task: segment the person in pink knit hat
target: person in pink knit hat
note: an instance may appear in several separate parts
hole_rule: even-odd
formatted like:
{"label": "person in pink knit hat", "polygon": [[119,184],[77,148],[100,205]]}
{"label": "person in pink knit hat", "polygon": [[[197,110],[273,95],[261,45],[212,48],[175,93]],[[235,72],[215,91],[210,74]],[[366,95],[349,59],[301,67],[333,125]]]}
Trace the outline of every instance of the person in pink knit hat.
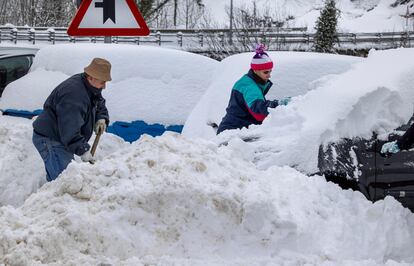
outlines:
{"label": "person in pink knit hat", "polygon": [[261,44],[256,47],[256,52],[251,61],[249,72],[236,82],[232,90],[228,106],[226,110],[226,114],[223,118],[216,133],[219,134],[225,130],[235,129],[239,129],[244,127],[248,128],[252,124],[261,124],[269,113],[267,108],[275,108],[280,105],[287,105],[291,98],[287,98],[279,100],[266,100],[265,96],[268,92],[273,84],[270,80],[271,75],[274,64],[272,60],[265,51],[265,46]]}

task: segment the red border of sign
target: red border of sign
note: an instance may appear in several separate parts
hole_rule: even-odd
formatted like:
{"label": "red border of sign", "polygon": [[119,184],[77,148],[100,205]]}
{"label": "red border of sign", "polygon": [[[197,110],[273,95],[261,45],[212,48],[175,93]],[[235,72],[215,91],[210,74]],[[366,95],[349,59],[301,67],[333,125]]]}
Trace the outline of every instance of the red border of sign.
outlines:
{"label": "red border of sign", "polygon": [[136,20],[140,28],[78,28],[89,7],[93,0],[83,0],[80,6],[67,31],[68,35],[73,36],[146,36],[150,34],[150,31],[136,4],[131,0],[126,0],[126,1]]}

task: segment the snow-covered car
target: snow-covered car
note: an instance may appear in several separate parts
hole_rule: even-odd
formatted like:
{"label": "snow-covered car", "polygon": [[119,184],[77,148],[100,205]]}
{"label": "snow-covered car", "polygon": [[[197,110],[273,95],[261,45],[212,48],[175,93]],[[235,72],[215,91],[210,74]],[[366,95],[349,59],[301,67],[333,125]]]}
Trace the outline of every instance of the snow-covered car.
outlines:
{"label": "snow-covered car", "polygon": [[38,50],[37,48],[11,47],[0,47],[0,98],[3,92],[3,91],[8,84],[20,78],[26,74],[29,70],[33,62],[33,58]]}
{"label": "snow-covered car", "polygon": [[408,129],[410,124],[414,121],[414,116],[409,124],[405,124],[398,128],[384,139],[379,139],[376,133],[369,139],[360,137],[346,138],[320,146],[318,158],[318,166],[320,173],[324,175],[327,180],[338,184],[344,189],[353,189],[361,192],[370,200],[375,201],[383,199],[387,196],[392,196],[402,203],[403,206],[407,207],[414,212],[414,150],[403,151],[392,155],[380,153],[381,148],[384,143],[388,141],[393,141],[397,139]]}
{"label": "snow-covered car", "polygon": [[107,84],[107,88],[103,92],[110,115],[111,125],[110,132],[120,135],[129,141],[135,140],[143,133],[154,135],[160,135],[166,129],[172,128],[173,131],[180,131],[189,114],[210,84],[213,71],[219,62],[204,56],[177,50],[156,47],[114,44],[63,44],[43,47],[38,52],[29,73],[24,77],[8,85],[0,101],[0,108],[8,113],[12,110],[35,112],[41,109],[46,98],[57,85],[72,75],[83,72],[84,67],[95,57],[101,57],[110,61],[112,65],[112,81]]}
{"label": "snow-covered car", "polygon": [[[360,65],[344,79],[344,84],[348,84],[348,94],[343,94],[337,99],[333,99],[339,115],[321,135],[322,145],[319,146],[317,169],[328,180],[338,184],[343,188],[361,191],[369,200],[376,201],[392,196],[404,205],[414,212],[414,150],[402,151],[391,156],[380,153],[382,147],[385,142],[396,140],[406,131],[413,122],[414,84],[412,80],[414,69],[414,62],[410,59],[414,54],[414,48],[383,51],[372,51],[365,64]],[[352,83],[353,79],[359,82]]]}

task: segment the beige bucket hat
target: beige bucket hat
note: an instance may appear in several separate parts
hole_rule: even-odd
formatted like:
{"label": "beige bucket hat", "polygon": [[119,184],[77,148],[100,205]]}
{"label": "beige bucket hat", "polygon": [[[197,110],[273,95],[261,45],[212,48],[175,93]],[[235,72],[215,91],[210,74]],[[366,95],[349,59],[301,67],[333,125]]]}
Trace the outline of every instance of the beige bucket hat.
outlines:
{"label": "beige bucket hat", "polygon": [[94,58],[88,66],[84,68],[84,72],[90,76],[96,79],[103,81],[110,81],[112,80],[110,72],[111,72],[111,66],[110,62],[104,59],[100,58]]}

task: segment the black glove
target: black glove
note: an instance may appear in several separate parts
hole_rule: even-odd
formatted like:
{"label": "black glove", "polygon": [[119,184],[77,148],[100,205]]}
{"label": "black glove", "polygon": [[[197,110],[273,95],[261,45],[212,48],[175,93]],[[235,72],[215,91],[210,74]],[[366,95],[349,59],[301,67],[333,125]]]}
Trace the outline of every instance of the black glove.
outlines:
{"label": "black glove", "polygon": [[272,101],[267,101],[267,104],[266,104],[268,108],[274,108],[278,106],[279,105],[278,100],[274,100]]}

